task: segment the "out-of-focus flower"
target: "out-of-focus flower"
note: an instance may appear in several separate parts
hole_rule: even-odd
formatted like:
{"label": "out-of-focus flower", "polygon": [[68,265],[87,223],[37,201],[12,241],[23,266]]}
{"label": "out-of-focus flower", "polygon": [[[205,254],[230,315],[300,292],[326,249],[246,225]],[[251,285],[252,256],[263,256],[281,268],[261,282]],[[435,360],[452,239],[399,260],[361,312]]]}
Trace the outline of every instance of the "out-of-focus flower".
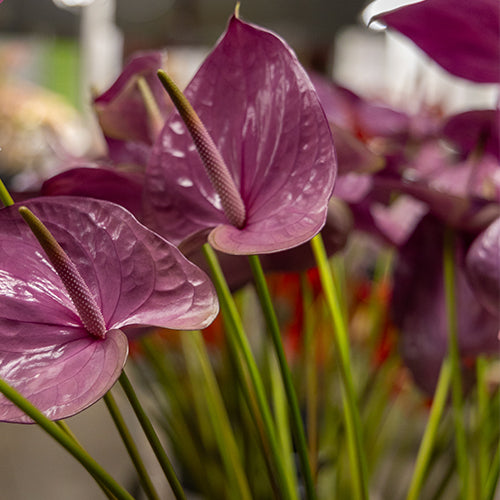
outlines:
{"label": "out-of-focus flower", "polygon": [[[33,199],[25,204],[46,226],[57,242],[45,255],[39,243],[19,214],[17,205],[0,210],[1,253],[0,284],[0,376],[18,390],[50,418],[57,419],[68,417],[91,405],[106,393],[117,379],[125,362],[128,348],[127,338],[121,329],[142,325],[150,325],[179,329],[196,329],[206,327],[219,311],[214,288],[204,273],[184,258],[176,248],[140,224],[124,209],[114,204],[85,198],[58,197]],[[29,422],[28,417],[4,398],[0,398],[0,421]]]}
{"label": "out-of-focus flower", "polygon": [[150,148],[155,141],[163,125],[164,119],[173,108],[162,86],[157,77],[157,71],[165,66],[165,54],[158,51],[150,51],[133,55],[117,79],[109,89],[94,99],[94,108],[101,128],[108,144],[109,156],[115,163],[129,162],[135,158],[140,160],[140,167],[145,168],[149,156]]}
{"label": "out-of-focus flower", "polygon": [[500,81],[500,3],[496,0],[425,0],[418,3],[408,5],[377,15],[374,19],[383,22],[387,27],[398,31],[409,38],[441,66],[452,74],[478,83],[496,83]]}
{"label": "out-of-focus flower", "polygon": [[86,196],[114,202],[123,206],[140,219],[142,218],[142,206],[143,174],[149,159],[152,147],[163,125],[164,120],[173,107],[157,77],[157,72],[165,63],[165,53],[158,51],[135,53],[116,80],[108,90],[94,98],[94,108],[108,148],[107,157],[94,161],[83,159],[73,161],[67,165],[67,170],[45,181],[40,191],[43,196],[67,195],[76,196]]}
{"label": "out-of-focus flower", "polygon": [[[82,154],[87,150],[89,143],[89,136],[78,113],[62,97],[28,82],[8,78],[0,80],[0,170],[2,177],[14,190],[21,191],[39,188],[42,179],[61,170],[61,162],[68,150]],[[0,63],[3,63],[2,54],[0,54]]]}
{"label": "out-of-focus flower", "polygon": [[[475,240],[468,251],[466,259],[466,270],[471,286],[474,291],[479,302],[492,314],[500,318],[500,216],[482,232]],[[500,323],[498,326],[500,331]]]}
{"label": "out-of-focus flower", "polygon": [[221,198],[212,185],[181,117],[176,113],[170,116],[154,148],[146,173],[146,224],[175,243],[206,230],[210,242],[216,249],[233,254],[248,254],[276,252],[297,246],[313,237],[324,225],[335,176],[336,164],[330,130],[312,84],[289,47],[274,34],[233,17],[226,32],[186,89],[185,94],[203,122],[227,166],[245,207],[245,220],[241,228],[230,225],[221,205]]}
{"label": "out-of-focus flower", "polygon": [[496,109],[488,109],[472,110],[457,114],[446,118],[445,122],[442,127],[442,136],[452,144],[460,153],[465,158],[475,151],[480,150],[482,154],[486,154],[494,156],[500,162],[500,111],[497,107]]}
{"label": "out-of-focus flower", "polygon": [[[433,217],[426,217],[421,222],[406,244],[400,248],[394,280],[393,302],[392,306],[394,319],[401,332],[400,346],[403,358],[418,385],[431,394],[434,390],[441,364],[448,350],[448,328],[443,279],[443,242],[444,226]],[[463,235],[457,234],[455,279],[456,287],[456,306],[459,347],[462,359],[474,358],[483,353],[492,353],[498,351],[498,317],[491,314],[478,301],[470,286],[464,271],[465,243]]]}

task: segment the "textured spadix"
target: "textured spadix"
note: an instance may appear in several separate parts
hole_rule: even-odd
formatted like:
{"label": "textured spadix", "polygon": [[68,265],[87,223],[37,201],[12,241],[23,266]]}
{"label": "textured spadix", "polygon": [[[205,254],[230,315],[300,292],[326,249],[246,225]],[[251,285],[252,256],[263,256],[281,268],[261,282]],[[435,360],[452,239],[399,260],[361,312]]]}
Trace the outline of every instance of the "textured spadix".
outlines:
{"label": "textured spadix", "polygon": [[64,286],[66,291],[73,303],[80,319],[87,332],[99,338],[105,338],[106,328],[103,316],[84,280],[74,264],[55,239],[39,219],[26,207],[23,206],[19,208],[19,212],[34,234]]}
{"label": "textured spadix", "polygon": [[224,160],[206,129],[189,102],[168,75],[162,71],[158,71],[158,77],[169,94],[190,133],[199,155],[205,167],[208,176],[215,191],[219,197],[224,212],[230,223],[237,228],[242,228],[245,223],[245,207],[243,202]]}
{"label": "textured spadix", "polygon": [[170,115],[153,151],[146,173],[146,223],[175,243],[203,230],[210,230],[209,241],[217,250],[234,254],[271,253],[298,246],[316,234],[324,224],[336,172],[336,162],[330,130],[314,88],[290,48],[276,35],[232,17],[226,32],[186,89],[185,94],[208,131],[226,164],[244,203],[246,212],[245,226],[240,229],[227,223],[220,198],[213,188],[191,137],[178,113]]}
{"label": "textured spadix", "polygon": [[[82,410],[102,397],[117,379],[127,356],[127,338],[119,329],[134,325],[151,325],[180,329],[198,329],[208,325],[218,311],[217,300],[212,286],[204,273],[184,258],[176,248],[140,224],[130,213],[115,204],[84,198],[59,197],[30,200],[24,204],[38,216],[71,259],[87,286],[102,314],[107,331],[104,340],[91,336],[84,326],[61,280],[15,206],[1,209],[0,217],[0,375],[52,419],[65,418]],[[26,422],[30,421],[4,398],[0,398],[0,421]]]}

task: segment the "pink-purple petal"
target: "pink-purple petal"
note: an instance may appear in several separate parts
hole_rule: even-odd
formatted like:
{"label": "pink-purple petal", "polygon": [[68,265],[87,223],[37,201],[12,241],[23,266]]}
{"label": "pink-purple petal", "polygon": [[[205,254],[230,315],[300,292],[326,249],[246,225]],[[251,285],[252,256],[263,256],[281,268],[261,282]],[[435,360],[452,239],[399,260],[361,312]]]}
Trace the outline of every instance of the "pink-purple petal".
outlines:
{"label": "pink-purple petal", "polygon": [[153,151],[146,178],[147,223],[160,233],[178,243],[190,235],[206,228],[218,227],[210,239],[217,248],[229,253],[264,253],[278,251],[298,245],[313,236],[324,224],[335,175],[335,158],[330,130],[312,84],[287,45],[272,33],[243,22],[233,16],[225,34],[187,88],[185,93],[216,143],[241,193],[247,212],[247,224],[241,231],[228,225],[218,197],[211,186],[188,132],[177,113],[170,117]]}
{"label": "pink-purple petal", "polygon": [[41,190],[41,196],[59,196],[64,195],[90,197],[113,202],[125,208],[139,218],[142,218],[142,197],[143,175],[137,172],[122,172],[102,166],[97,168],[73,168],[46,180],[43,184]]}
{"label": "pink-purple petal", "polygon": [[[17,331],[15,324],[7,325],[0,319],[0,377],[17,390],[49,418],[55,420],[69,417],[81,411],[97,401],[111,388],[119,376],[125,363],[128,351],[128,342],[126,336],[119,330],[108,331],[105,340],[97,340],[82,329],[57,328],[53,325],[30,324],[32,343],[22,335],[28,333],[26,328]],[[32,423],[31,419],[4,397],[0,395],[0,421],[23,423]]]}
{"label": "pink-purple petal", "polygon": [[398,31],[409,38],[441,66],[449,72],[462,78],[481,83],[495,83],[500,81],[500,2],[496,0],[426,0],[406,6],[375,16],[390,28]]}
{"label": "pink-purple petal", "polygon": [[500,317],[500,217],[491,224],[476,238],[468,252],[466,259],[466,269],[470,284],[475,293],[476,297],[481,303],[490,313]]}
{"label": "pink-purple petal", "polygon": [[[446,306],[443,279],[443,225],[432,217],[426,217],[419,225],[409,240],[400,250],[394,280],[394,289],[392,306],[394,319],[401,332],[401,340],[400,345],[403,358],[418,385],[432,395],[442,362],[447,352],[448,334]],[[482,353],[490,353],[498,350],[498,318],[489,313],[477,300],[467,281],[463,268],[464,248],[463,240],[457,234],[456,241],[456,262],[455,275],[456,309],[460,352],[463,360],[469,357],[473,358]]]}
{"label": "pink-purple petal", "polygon": [[151,51],[135,54],[129,61],[119,77],[109,89],[94,100],[94,106],[101,127],[105,136],[116,140],[141,142],[147,144],[152,144],[156,138],[156,132],[145,105],[144,99],[137,85],[139,77],[143,77],[151,91],[160,113],[164,117],[171,108],[161,85],[156,76],[156,71],[164,66],[164,53]]}
{"label": "pink-purple petal", "polygon": [[457,147],[461,154],[466,156],[475,151],[479,153],[486,153],[490,154],[500,161],[500,109],[485,109],[483,110],[472,110],[449,117],[444,124],[442,130],[443,136],[450,141],[454,147]]}

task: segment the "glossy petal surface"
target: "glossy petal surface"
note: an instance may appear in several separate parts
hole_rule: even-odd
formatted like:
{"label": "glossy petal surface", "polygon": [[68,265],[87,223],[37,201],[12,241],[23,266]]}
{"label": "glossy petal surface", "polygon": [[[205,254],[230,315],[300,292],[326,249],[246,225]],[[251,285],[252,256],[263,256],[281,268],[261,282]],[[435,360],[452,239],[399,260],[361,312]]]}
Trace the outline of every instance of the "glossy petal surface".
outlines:
{"label": "glossy petal surface", "polygon": [[494,315],[500,316],[500,217],[475,239],[468,253],[466,259],[466,267],[469,280],[478,300]]}
{"label": "glossy petal surface", "polygon": [[[25,329],[17,330],[18,323],[1,319],[0,324],[0,340],[2,344],[0,351],[0,376],[15,388],[48,417],[54,420],[69,417],[79,412],[96,402],[111,388],[118,378],[125,363],[128,351],[128,340],[124,333],[119,330],[109,331],[105,340],[96,340],[81,328],[75,329],[58,327],[56,333],[54,325],[31,324],[33,335],[28,337]],[[31,419],[0,395],[0,421],[23,423],[31,423]],[[23,339],[14,339],[22,335]]]}
{"label": "glossy petal surface", "polygon": [[328,200],[332,191],[336,168],[331,133],[312,84],[288,46],[272,33],[243,22],[233,16],[224,36],[206,60],[188,87],[185,93],[216,143],[239,189],[247,211],[246,226],[241,231],[227,224],[219,199],[211,185],[185,126],[177,113],[170,116],[154,148],[146,177],[147,223],[164,236],[176,243],[205,228],[216,228],[208,237],[215,248],[232,254],[269,253],[290,248],[306,241],[319,231],[325,222]]}
{"label": "glossy petal surface", "polygon": [[[85,198],[58,197],[36,199],[25,203],[45,224],[76,266],[103,314],[108,331],[105,340],[96,339],[86,332],[71,300],[35,238],[17,212],[17,205],[0,210],[0,296],[0,376],[8,381],[52,418],[64,418],[80,411],[99,399],[114,382],[122,369],[127,353],[127,338],[117,329],[130,325],[154,325],[170,328],[195,329],[204,327],[213,319],[218,310],[217,300],[212,286],[203,272],[185,259],[176,248],[138,223],[130,213],[115,204]],[[20,417],[13,407],[3,400],[0,404],[0,419],[17,422]]]}
{"label": "glossy petal surface", "polygon": [[414,4],[408,5],[375,17],[390,28],[398,31],[409,38],[447,71],[457,76],[477,82],[498,82],[500,78],[500,2],[496,0],[427,0]]}
{"label": "glossy petal surface", "polygon": [[59,196],[63,195],[89,197],[113,202],[125,208],[140,219],[142,215],[142,192],[143,178],[141,174],[134,172],[122,172],[103,167],[98,168],[75,168],[61,173],[45,181],[42,186],[41,192],[42,196]]}

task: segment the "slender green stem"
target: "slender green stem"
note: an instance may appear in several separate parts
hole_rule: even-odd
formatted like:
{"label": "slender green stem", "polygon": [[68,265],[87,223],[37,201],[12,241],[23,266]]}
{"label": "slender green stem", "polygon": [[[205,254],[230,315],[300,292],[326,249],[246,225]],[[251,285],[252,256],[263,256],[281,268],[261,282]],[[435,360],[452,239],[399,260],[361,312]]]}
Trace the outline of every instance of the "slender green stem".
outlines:
{"label": "slender green stem", "polygon": [[64,420],[60,420],[56,421],[56,424],[70,436],[77,444],[81,445],[81,444],[78,440],[75,435],[71,430],[67,424]]}
{"label": "slender green stem", "polygon": [[216,378],[211,366],[200,332],[192,332],[182,337],[185,347],[186,356],[192,355],[197,360],[202,372],[204,381],[203,390],[206,402],[205,406],[211,423],[229,481],[237,494],[236,498],[251,500],[250,490],[242,467],[241,458],[231,426],[217,382]]}
{"label": "slender green stem", "polygon": [[311,310],[313,303],[311,291],[304,274],[301,279],[301,285],[304,315],[304,319],[302,327],[304,334],[304,356],[306,384],[306,414],[309,461],[314,482],[316,483],[318,471],[318,388],[317,345],[318,336],[314,335]]}
{"label": "slender green stem", "polygon": [[281,457],[275,428],[270,411],[261,377],[243,328],[239,314],[219,264],[215,253],[209,245],[205,243],[203,250],[212,274],[214,284],[218,294],[221,307],[230,327],[226,331],[233,336],[232,340],[237,346],[238,350],[244,361],[254,390],[257,404],[269,444],[276,471],[283,496],[287,499],[297,498],[297,493],[290,490],[284,463]]}
{"label": "slender green stem", "polygon": [[132,385],[124,370],[122,372],[119,381],[121,386],[127,397],[143,430],[163,471],[168,481],[177,500],[186,500],[185,494],[162,444],[150,420],[142,406]]}
{"label": "slender green stem", "polygon": [[[75,435],[64,420],[60,420],[55,422],[67,435],[73,439],[76,444],[82,447],[81,443],[79,441]],[[115,500],[116,498],[106,487],[100,480],[97,476],[93,476],[99,486],[105,495],[109,500]]]}
{"label": "slender green stem", "polygon": [[[226,331],[232,327],[227,318],[224,318],[229,359],[239,382],[238,386],[241,392],[245,405],[245,409],[248,409],[254,427],[257,432],[265,465],[268,472],[268,476],[273,493],[274,498],[281,498],[280,490],[276,476],[274,463],[268,438],[262,416],[260,412],[255,392],[251,384],[249,373],[239,351],[236,336]],[[251,454],[251,450],[246,448],[247,454],[247,463]],[[246,415],[246,411],[242,411],[242,415]],[[253,438],[249,436],[245,436],[246,439]],[[284,471],[287,471],[285,463]]]}
{"label": "slender green stem", "polygon": [[484,489],[486,485],[486,478],[489,465],[488,448],[488,437],[490,436],[488,408],[488,391],[486,377],[486,361],[484,357],[480,356],[476,361],[477,412],[476,417],[477,451],[476,472],[476,481],[477,493],[476,497],[480,499],[484,498]]}
{"label": "slender green stem", "polygon": [[500,443],[499,443],[496,450],[487,479],[486,483],[485,492],[485,500],[494,500],[496,491],[498,488],[500,473]]}
{"label": "slender green stem", "polygon": [[[287,400],[277,359],[272,350],[269,350],[270,355],[266,358],[268,363],[273,406],[278,437],[282,451],[283,460],[285,461],[287,471],[295,471],[292,437],[290,428],[289,407]],[[296,474],[291,473],[286,476],[290,483],[290,488],[296,490],[298,486]]]}
{"label": "slender green stem", "polygon": [[262,267],[258,256],[252,254],[249,259],[250,264],[254,278],[257,292],[274,348],[278,360],[280,371],[284,386],[290,413],[291,424],[300,461],[304,480],[307,498],[312,499],[316,499],[316,494],[307,449],[307,443],[300,411],[299,405],[282,342],[280,330],[276,314],[274,310]]}
{"label": "slender green stem", "polygon": [[159,500],[159,497],[155,490],[146,468],[139,453],[135,443],[113,396],[108,392],[103,398],[115,425],[120,435],[130,457],[138,474],[139,479],[144,490],[147,496],[150,500]]}
{"label": "slender green stem", "polygon": [[2,180],[0,178],[0,200],[3,204],[6,207],[14,204],[14,202],[10,194],[4,184]]}
{"label": "slender green stem", "polygon": [[67,432],[56,423],[49,419],[18,392],[8,384],[4,380],[0,379],[0,392],[8,399],[25,413],[69,452],[72,456],[78,460],[93,477],[98,479],[118,500],[134,500],[132,496],[121,486],[78,444],[74,440]]}
{"label": "slender green stem", "polygon": [[431,457],[437,434],[439,424],[443,414],[451,381],[451,364],[449,359],[446,357],[442,364],[427,425],[420,445],[415,467],[407,496],[407,500],[417,500],[421,491]]}
{"label": "slender green stem", "polygon": [[461,369],[461,360],[458,342],[457,308],[456,299],[455,268],[455,238],[451,229],[447,229],[444,236],[443,247],[443,272],[448,330],[448,354],[451,364],[451,381],[453,416],[455,431],[455,444],[457,459],[457,465],[462,484],[462,498],[470,498],[469,467],[467,455],[467,449],[466,434],[464,422],[464,408]]}
{"label": "slender green stem", "polygon": [[356,498],[367,500],[369,497],[366,458],[363,447],[360,417],[353,381],[350,357],[349,342],[346,320],[343,314],[339,297],[333,279],[324,245],[320,233],[311,240],[312,248],[318,267],[327,305],[333,321],[335,333],[333,337],[339,358],[339,365],[343,386],[344,416],[347,433],[348,448],[351,463],[352,477]]}
{"label": "slender green stem", "polygon": [[[153,369],[157,381],[162,390],[162,399],[156,399],[160,402],[159,410],[163,412],[161,416],[165,418],[163,426],[179,456],[179,461],[186,465],[187,470],[203,470],[206,466],[202,459],[205,452],[203,443],[201,443],[197,433],[193,433],[185,413],[192,414],[192,399],[185,389],[184,374],[179,372],[176,367],[170,365],[169,360],[165,355],[163,342],[155,342],[150,338],[144,337],[140,341],[148,363]],[[211,498],[215,496],[214,481],[207,482],[200,475],[194,475],[193,479],[199,489],[205,497]],[[143,375],[144,371],[138,371]]]}

